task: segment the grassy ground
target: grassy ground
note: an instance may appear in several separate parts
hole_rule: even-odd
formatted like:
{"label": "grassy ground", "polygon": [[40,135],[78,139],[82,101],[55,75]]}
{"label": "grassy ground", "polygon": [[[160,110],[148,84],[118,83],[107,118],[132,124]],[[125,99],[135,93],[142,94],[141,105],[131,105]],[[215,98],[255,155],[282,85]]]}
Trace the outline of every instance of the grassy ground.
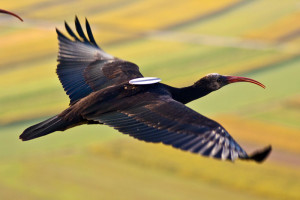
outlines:
{"label": "grassy ground", "polygon": [[[300,199],[299,148],[300,133],[299,90],[300,81],[298,77],[300,67],[298,26],[292,26],[298,15],[297,1],[248,1],[226,0],[217,2],[201,1],[178,2],[168,1],[153,1],[119,0],[95,2],[91,1],[28,1],[17,3],[5,0],[1,4],[2,8],[8,9],[21,15],[25,21],[21,23],[12,17],[0,15],[0,41],[1,45],[0,68],[0,199],[107,199],[290,199]],[[28,142],[20,142],[17,137],[25,128],[49,116],[56,114],[66,107],[69,101],[62,88],[55,73],[57,46],[55,27],[63,30],[63,20],[67,20],[72,28],[75,13],[84,21],[82,16],[87,16],[94,31],[96,40],[108,53],[137,63],[145,76],[158,76],[166,83],[180,87],[191,84],[207,73],[213,72],[247,76],[258,80],[268,86],[265,90],[250,84],[233,84],[188,105],[200,113],[217,120],[240,142],[250,151],[260,146],[272,144],[275,152],[263,165],[239,161],[235,163],[221,162],[176,150],[162,145],[146,144],[123,135],[108,127],[100,126],[83,126]]]}
{"label": "grassy ground", "polygon": [[[239,161],[234,164],[227,162],[221,162],[211,159],[204,158],[161,145],[143,143],[118,133],[106,127],[80,127],[63,133],[57,133],[42,139],[21,144],[17,140],[15,133],[21,131],[24,126],[31,123],[4,128],[5,134],[1,134],[1,142],[8,145],[1,146],[0,183],[2,189],[1,196],[8,196],[12,199],[16,198],[21,194],[24,199],[81,199],[88,193],[91,199],[103,198],[116,199],[124,198],[167,199],[183,199],[187,197],[191,199],[197,199],[201,196],[210,199],[218,199],[223,196],[227,198],[256,199],[265,199],[298,198],[297,188],[299,187],[300,171],[293,167],[274,162],[268,162],[261,165]],[[89,133],[88,137],[82,133]]]}

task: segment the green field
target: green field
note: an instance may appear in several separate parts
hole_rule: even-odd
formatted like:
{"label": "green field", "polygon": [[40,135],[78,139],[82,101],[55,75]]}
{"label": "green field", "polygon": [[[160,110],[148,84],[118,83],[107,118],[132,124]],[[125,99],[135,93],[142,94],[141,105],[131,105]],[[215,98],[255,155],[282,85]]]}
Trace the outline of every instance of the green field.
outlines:
{"label": "green field", "polygon": [[[300,72],[300,33],[295,21],[299,13],[297,0],[284,1],[254,0],[190,1],[186,2],[160,1],[115,0],[111,1],[38,1],[34,0],[15,3],[11,1],[5,0],[1,2],[1,8],[13,11],[22,16],[23,23],[10,16],[0,15],[0,149],[0,199],[123,199],[300,199],[300,80],[298,76]],[[247,76],[266,84],[266,90],[250,84],[233,84],[187,105],[197,111],[220,122],[249,153],[255,149],[269,144],[273,144],[273,152],[268,160],[262,164],[238,161],[234,163],[222,162],[177,150],[166,146],[141,142],[122,134],[108,127],[95,125],[79,127],[27,142],[21,142],[18,137],[24,129],[33,124],[57,113],[67,107],[69,101],[63,90],[55,73],[58,44],[55,27],[65,32],[63,25],[65,19],[72,28],[75,14],[83,23],[86,16],[89,20],[97,41],[106,52],[116,56],[137,63],[143,75],[161,77],[164,83],[180,87],[189,85],[208,73],[217,72],[221,74]]]}

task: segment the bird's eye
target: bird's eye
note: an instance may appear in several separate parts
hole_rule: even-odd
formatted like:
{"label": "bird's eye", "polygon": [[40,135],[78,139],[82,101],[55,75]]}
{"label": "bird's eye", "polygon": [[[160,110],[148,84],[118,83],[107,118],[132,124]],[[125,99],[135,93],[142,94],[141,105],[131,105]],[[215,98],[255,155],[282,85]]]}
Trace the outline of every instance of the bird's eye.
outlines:
{"label": "bird's eye", "polygon": [[217,81],[218,82],[220,83],[221,82],[221,78],[218,78]]}

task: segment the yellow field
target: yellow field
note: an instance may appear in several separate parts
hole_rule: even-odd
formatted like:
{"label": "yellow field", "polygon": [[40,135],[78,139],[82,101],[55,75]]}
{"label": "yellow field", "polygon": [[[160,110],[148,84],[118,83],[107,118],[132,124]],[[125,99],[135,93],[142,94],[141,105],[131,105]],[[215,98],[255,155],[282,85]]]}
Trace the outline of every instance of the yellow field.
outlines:
{"label": "yellow field", "polygon": [[287,37],[295,32],[299,31],[300,27],[300,25],[296,22],[298,22],[300,16],[300,12],[297,12],[280,19],[269,26],[268,27],[264,27],[262,30],[258,30],[248,34],[247,36],[253,38],[267,40],[272,40],[270,41],[275,42],[278,40],[283,39]]}

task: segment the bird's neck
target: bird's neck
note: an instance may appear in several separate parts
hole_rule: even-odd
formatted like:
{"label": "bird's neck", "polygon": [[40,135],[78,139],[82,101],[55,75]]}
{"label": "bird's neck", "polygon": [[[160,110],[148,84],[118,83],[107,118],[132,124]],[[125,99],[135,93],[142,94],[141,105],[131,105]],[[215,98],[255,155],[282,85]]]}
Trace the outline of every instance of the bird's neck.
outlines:
{"label": "bird's neck", "polygon": [[171,94],[173,99],[182,103],[185,104],[202,97],[214,91],[206,87],[196,87],[193,85],[191,86],[181,88],[177,88],[169,86],[168,85],[168,89]]}

